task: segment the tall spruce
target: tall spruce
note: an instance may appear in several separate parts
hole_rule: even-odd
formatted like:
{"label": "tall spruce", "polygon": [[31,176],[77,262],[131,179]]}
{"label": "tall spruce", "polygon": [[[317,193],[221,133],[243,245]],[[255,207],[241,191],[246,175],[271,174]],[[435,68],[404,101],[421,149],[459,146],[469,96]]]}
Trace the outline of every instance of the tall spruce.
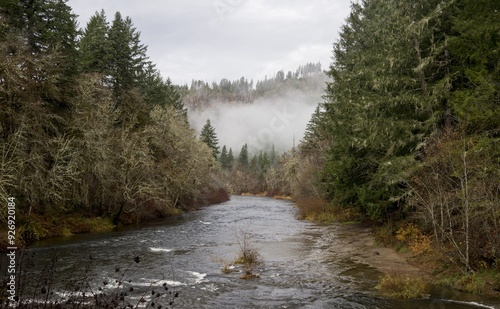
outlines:
{"label": "tall spruce", "polygon": [[238,162],[240,166],[247,167],[249,163],[248,145],[245,143],[242,147],[239,154],[238,158]]}
{"label": "tall spruce", "polygon": [[140,42],[140,32],[137,31],[129,17],[123,18],[120,12],[116,12],[108,35],[111,52],[110,57],[110,74],[115,96],[119,99],[126,91],[130,90],[138,85],[140,77],[144,71],[146,66],[149,62],[146,53],[147,47]]}
{"label": "tall spruce", "polygon": [[432,131],[443,111],[439,97],[440,93],[433,93],[428,83],[439,80],[445,73],[444,53],[438,44],[442,37],[442,16],[448,13],[447,1],[428,1],[424,2],[372,0],[353,4],[351,13],[334,48],[334,61],[328,72],[333,81],[327,85],[324,120],[333,136],[325,169],[326,188],[331,198],[344,205],[356,206],[375,218],[383,218],[389,214],[400,210],[400,204],[406,193],[408,175],[416,165],[416,153],[421,144]]}
{"label": "tall spruce", "polygon": [[111,53],[108,36],[109,27],[104,10],[99,11],[101,12],[96,12],[90,19],[87,24],[79,41],[80,57],[80,70],[84,73],[98,72],[99,73],[105,74],[109,72],[109,65]]}
{"label": "tall spruce", "polygon": [[55,81],[56,91],[51,91],[50,95],[47,96],[47,100],[57,107],[63,107],[68,105],[67,101],[73,94],[74,79],[77,73],[77,65],[78,53],[76,48],[78,32],[77,27],[76,16],[72,11],[70,7],[66,4],[67,0],[43,0],[39,1],[29,0],[21,0],[14,6],[10,6],[11,20],[13,26],[19,28],[26,40],[26,43],[32,55],[42,57],[46,56],[52,58],[53,65],[46,71],[39,71],[34,67],[37,65],[29,62],[26,64],[28,73],[39,82],[50,79]]}
{"label": "tall spruce", "polygon": [[207,120],[201,131],[200,136],[200,140],[206,144],[211,150],[214,157],[215,158],[217,159],[220,152],[219,149],[218,143],[218,139],[216,134],[215,129],[211,124],[210,120],[208,118]]}
{"label": "tall spruce", "polygon": [[457,13],[453,15],[453,35],[448,39],[449,56],[452,60],[453,78],[452,77],[453,92],[451,96],[451,105],[455,113],[471,133],[476,133],[499,130],[500,124],[500,24],[499,20],[500,14],[500,2],[493,0],[462,0]]}
{"label": "tall spruce", "polygon": [[230,148],[228,153],[228,157],[227,159],[228,163],[228,167],[231,168],[234,164],[234,155],[232,149],[233,148]]}
{"label": "tall spruce", "polygon": [[225,144],[222,148],[219,158],[219,161],[224,169],[228,169],[232,166],[230,164],[227,149]]}

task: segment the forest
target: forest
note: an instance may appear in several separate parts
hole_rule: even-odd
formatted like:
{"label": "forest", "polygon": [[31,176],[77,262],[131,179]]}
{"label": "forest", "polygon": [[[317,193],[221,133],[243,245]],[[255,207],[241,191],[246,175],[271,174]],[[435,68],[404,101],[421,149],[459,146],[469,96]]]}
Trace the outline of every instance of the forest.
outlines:
{"label": "forest", "polygon": [[[104,11],[97,12],[83,29],[78,29],[74,14],[64,1],[19,1],[9,0],[0,9],[0,201],[15,195],[22,215],[19,227],[26,243],[48,236],[95,229],[95,225],[128,223],[171,215],[197,206],[226,200],[229,192],[235,194],[249,193],[292,197],[299,207],[300,217],[315,220],[367,220],[381,226],[378,233],[383,240],[405,244],[415,255],[428,254],[463,276],[462,287],[476,274],[489,271],[498,274],[500,267],[500,3],[496,0],[356,0],[332,50],[332,62],[324,73],[319,63],[307,63],[293,72],[280,71],[262,81],[225,79],[211,84],[194,78],[191,85],[174,85],[162,76],[150,60],[131,19],[117,12],[110,22]],[[219,145],[217,130],[208,119],[199,136],[189,125],[187,112],[213,106],[224,102],[236,105],[251,104],[260,98],[275,98],[293,90],[306,91],[323,88],[323,98],[312,115],[304,135],[292,149],[279,154],[271,144],[259,151],[249,151],[247,144],[236,150],[234,145]],[[487,283],[499,290],[500,282],[488,279]],[[2,208],[1,218],[5,221],[6,209]],[[67,218],[63,225],[57,222],[62,217]]]}
{"label": "forest", "polygon": [[[20,217],[17,222],[23,241],[28,243],[45,237],[105,228],[110,225],[123,224],[171,215],[200,205],[226,200],[228,196],[215,177],[216,165],[208,147],[198,139],[187,123],[186,111],[175,88],[168,79],[164,80],[147,55],[147,47],[140,42],[140,35],[129,18],[116,13],[110,23],[104,11],[98,12],[90,19],[84,29],[78,29],[74,14],[64,1],[48,1],[9,1],[2,6],[0,13],[0,158],[0,200],[16,197]],[[2,206],[2,220],[6,220],[6,209]]]}

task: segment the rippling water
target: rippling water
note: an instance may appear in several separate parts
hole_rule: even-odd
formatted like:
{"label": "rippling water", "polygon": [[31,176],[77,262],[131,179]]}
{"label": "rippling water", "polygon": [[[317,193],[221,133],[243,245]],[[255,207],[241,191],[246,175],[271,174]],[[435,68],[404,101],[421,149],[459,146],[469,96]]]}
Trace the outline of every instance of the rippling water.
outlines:
{"label": "rippling water", "polygon": [[[139,228],[128,228],[113,232],[81,235],[44,241],[29,249],[27,254],[34,263],[32,267],[40,272],[46,271],[56,255],[52,290],[56,292],[51,297],[67,298],[70,294],[79,295],[72,286],[71,279],[87,282],[93,293],[125,291],[127,300],[141,308],[153,302],[167,308],[172,300],[174,308],[395,308],[479,308],[471,302],[447,301],[448,295],[441,294],[429,300],[395,301],[378,296],[374,288],[380,273],[368,266],[354,262],[344,250],[335,251],[335,226],[322,226],[295,219],[295,209],[291,203],[267,198],[232,196],[231,201]],[[239,250],[237,239],[241,230],[252,232],[254,245],[262,255],[264,264],[253,271],[260,275],[260,279],[240,280],[241,273],[236,272],[223,274],[221,260],[234,260]],[[482,308],[495,308],[491,301],[485,301]],[[139,257],[139,263],[134,262],[134,257]],[[120,287],[117,281],[124,281]]]}

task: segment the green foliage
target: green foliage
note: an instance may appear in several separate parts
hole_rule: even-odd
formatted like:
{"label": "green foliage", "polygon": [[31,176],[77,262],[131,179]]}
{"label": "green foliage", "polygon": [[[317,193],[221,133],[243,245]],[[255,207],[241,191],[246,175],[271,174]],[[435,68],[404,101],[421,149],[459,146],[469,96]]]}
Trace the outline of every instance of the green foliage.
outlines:
{"label": "green foliage", "polygon": [[239,152],[238,163],[243,167],[247,167],[249,163],[248,149],[248,145],[245,143],[242,147],[240,153]]}
{"label": "green foliage", "polygon": [[500,24],[498,20],[498,12],[500,8],[498,1],[490,0],[473,1],[469,0],[461,0],[460,9],[453,18],[453,25],[454,35],[450,37],[449,42],[450,54],[454,61],[453,65],[454,77],[453,82],[454,90],[451,97],[451,104],[456,114],[465,124],[471,132],[482,132],[490,130],[497,130],[500,126],[499,116],[500,112]]}
{"label": "green foliage", "polygon": [[171,106],[176,110],[176,114],[187,122],[187,111],[184,107],[180,96],[169,78],[165,80],[146,55],[147,47],[140,43],[140,36],[134,27],[129,17],[123,19],[120,13],[115,14],[113,24],[110,28],[103,10],[90,18],[80,40],[80,70],[84,73],[102,73],[103,81],[113,85],[116,105],[125,104],[127,93],[139,89],[144,102],[150,105]]}
{"label": "green foliage", "polygon": [[[330,146],[324,171],[325,185],[329,198],[343,205],[354,205],[376,219],[385,218],[390,214],[400,210],[407,188],[407,179],[412,169],[416,164],[415,157],[421,144],[437,124],[437,115],[444,112],[438,92],[433,92],[432,83],[437,82],[447,75],[442,58],[446,54],[441,47],[441,41],[449,26],[441,21],[450,13],[446,2],[428,1],[417,4],[411,1],[366,1],[353,5],[351,14],[334,49],[334,61],[327,74],[333,79],[328,85],[323,117],[319,112],[315,113],[305,144],[314,142],[319,136],[334,141]],[[330,132],[326,138],[319,133]]]}
{"label": "green foliage", "polygon": [[230,148],[227,156],[227,165],[228,167],[232,167],[234,164],[234,157],[233,153],[232,148]]}
{"label": "green foliage", "polygon": [[89,20],[86,27],[83,32],[79,42],[80,58],[80,70],[84,73],[99,73],[104,74],[108,73],[110,69],[110,65],[109,63],[111,54],[110,45],[108,38],[109,27],[104,10],[100,12],[96,12]]}
{"label": "green foliage", "polygon": [[219,159],[219,161],[224,169],[229,169],[233,166],[234,160],[234,159],[231,148],[229,154],[227,151],[226,145],[224,145],[221,152]]}
{"label": "green foliage", "polygon": [[[327,73],[331,80],[328,84],[324,102],[314,113],[308,126],[297,157],[288,161],[289,173],[297,178],[297,183],[303,182],[302,175],[307,175],[305,160],[318,155],[323,156],[322,175],[311,187],[336,205],[356,208],[375,219],[390,222],[416,211],[422,220],[418,228],[424,233],[410,241],[411,250],[420,253],[429,250],[433,242],[448,254],[466,275],[482,266],[497,267],[499,244],[498,236],[498,159],[500,152],[498,148],[500,92],[499,54],[500,23],[498,18],[499,2],[491,0],[454,0],[398,1],[366,0],[352,4],[352,11],[340,34],[340,39],[333,47],[334,60]],[[435,235],[432,243],[427,233]]]}
{"label": "green foliage", "polygon": [[111,26],[108,33],[109,43],[111,51],[109,59],[111,82],[113,86],[114,93],[117,98],[120,98],[124,91],[131,89],[138,84],[140,74],[144,71],[148,57],[146,56],[147,46],[140,43],[140,34],[133,25],[132,20],[127,16],[124,20],[119,12],[116,12]]}
{"label": "green foliage", "polygon": [[213,157],[217,159],[219,152],[218,139],[216,134],[215,129],[211,124],[210,120],[208,118],[207,120],[201,131],[200,136],[200,140],[208,146],[212,151]]}

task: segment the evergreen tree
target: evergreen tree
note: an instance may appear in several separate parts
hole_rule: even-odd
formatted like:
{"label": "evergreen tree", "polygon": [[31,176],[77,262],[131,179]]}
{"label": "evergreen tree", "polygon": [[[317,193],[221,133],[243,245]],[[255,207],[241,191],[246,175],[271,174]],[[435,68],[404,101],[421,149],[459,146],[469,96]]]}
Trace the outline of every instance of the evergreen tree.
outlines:
{"label": "evergreen tree", "polygon": [[215,129],[211,124],[210,120],[208,118],[207,120],[201,131],[200,138],[200,140],[210,147],[209,148],[212,150],[213,157],[217,159],[219,153],[218,140],[215,130]]}
{"label": "evergreen tree", "polygon": [[83,73],[96,72],[106,74],[109,70],[109,65],[111,52],[108,37],[109,26],[103,9],[101,12],[97,12],[91,17],[84,30],[79,42],[80,56],[80,69]]}
{"label": "evergreen tree", "polygon": [[333,133],[325,175],[329,196],[344,205],[355,205],[377,219],[392,211],[398,211],[400,199],[405,196],[406,182],[409,173],[416,165],[415,156],[417,148],[431,132],[443,111],[438,91],[433,92],[428,83],[439,79],[446,74],[443,49],[439,47],[447,26],[439,21],[449,12],[448,1],[429,0],[425,2],[372,0],[353,4],[351,13],[341,33],[341,38],[334,48],[334,61],[327,74],[334,80],[327,85],[324,123],[328,131]]}
{"label": "evergreen tree", "polygon": [[256,175],[259,171],[258,157],[255,153],[251,159],[249,163],[250,170],[254,173],[256,173]]}
{"label": "evergreen tree", "polygon": [[47,99],[56,106],[66,106],[68,100],[74,93],[73,89],[74,79],[77,72],[77,65],[78,53],[76,48],[78,31],[77,28],[76,15],[72,13],[71,8],[66,4],[67,0],[21,0],[14,6],[10,6],[11,21],[13,26],[19,29],[26,39],[26,43],[32,55],[41,57],[51,55],[53,64],[48,71],[37,71],[34,63],[26,63],[28,73],[40,82],[43,80],[51,79],[56,81],[57,91],[53,91]]}
{"label": "evergreen tree", "polygon": [[108,35],[111,52],[110,57],[110,75],[115,95],[118,99],[124,92],[129,90],[138,85],[140,77],[144,71],[148,63],[146,53],[147,47],[140,42],[140,34],[133,25],[132,20],[127,16],[124,20],[120,13],[116,12]]}
{"label": "evergreen tree", "polygon": [[277,155],[275,149],[275,145],[273,144],[271,149],[270,158],[269,157],[270,161],[271,166],[272,165],[276,164],[277,160]]}
{"label": "evergreen tree", "polygon": [[228,165],[230,169],[234,164],[234,157],[233,153],[232,148],[230,148],[228,154]]}
{"label": "evergreen tree", "polygon": [[187,109],[184,105],[181,97],[175,86],[174,86],[171,81],[169,77],[163,84],[164,91],[167,104],[173,107],[175,111],[176,111],[178,116],[182,117],[186,122],[187,124],[188,120],[187,113]]}
{"label": "evergreen tree", "polygon": [[176,115],[187,121],[187,111],[182,102],[181,97],[169,78],[166,80],[163,79],[158,71],[153,64],[147,64],[140,78],[140,87],[143,93],[146,102],[151,105],[170,106],[174,108]]}
{"label": "evergreen tree", "polygon": [[[451,105],[454,111],[470,132],[478,133],[498,129],[500,125],[500,26],[499,18],[500,6],[498,1],[492,0],[461,0],[458,12],[453,15],[453,32],[448,41],[449,57],[453,59],[452,66],[453,70],[452,81],[453,93],[451,97]],[[448,80],[443,80],[444,84]]]}
{"label": "evergreen tree", "polygon": [[226,145],[224,145],[221,152],[219,159],[219,161],[224,169],[226,169],[230,168],[229,160]]}
{"label": "evergreen tree", "polygon": [[315,109],[309,122],[306,127],[304,134],[304,137],[300,144],[301,151],[310,151],[319,149],[323,150],[321,142],[329,137],[326,136],[330,133],[325,129],[326,124],[324,120],[324,115],[319,104]]}
{"label": "evergreen tree", "polygon": [[238,161],[239,165],[244,166],[242,167],[247,167],[249,163],[248,147],[246,143],[242,146],[240,153],[239,154]]}

